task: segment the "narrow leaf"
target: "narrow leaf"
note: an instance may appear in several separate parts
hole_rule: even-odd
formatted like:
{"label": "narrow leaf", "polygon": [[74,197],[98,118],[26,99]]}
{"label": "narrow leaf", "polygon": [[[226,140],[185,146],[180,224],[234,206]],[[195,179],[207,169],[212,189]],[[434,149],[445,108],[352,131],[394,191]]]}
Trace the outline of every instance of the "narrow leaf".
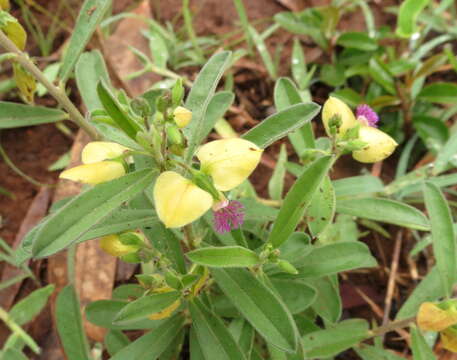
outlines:
{"label": "narrow leaf", "polygon": [[261,261],[256,253],[246,248],[239,246],[227,246],[223,247],[208,247],[202,248],[186,253],[186,256],[193,262],[202,265],[212,267],[247,267],[257,265]]}
{"label": "narrow leaf", "polygon": [[9,102],[0,101],[0,129],[16,128],[20,127],[31,126],[60,121],[68,119],[68,115],[64,112],[60,110],[36,106],[27,105]]}
{"label": "narrow leaf", "polygon": [[411,347],[413,355],[413,360],[437,360],[432,350],[425,340],[419,329],[413,325],[411,328],[411,338],[412,342]]}
{"label": "narrow leaf", "polygon": [[404,38],[408,38],[412,36],[416,31],[416,22],[417,18],[421,12],[425,7],[428,4],[429,0],[405,0],[401,5],[399,11],[397,23],[397,27],[396,31],[397,35]]}

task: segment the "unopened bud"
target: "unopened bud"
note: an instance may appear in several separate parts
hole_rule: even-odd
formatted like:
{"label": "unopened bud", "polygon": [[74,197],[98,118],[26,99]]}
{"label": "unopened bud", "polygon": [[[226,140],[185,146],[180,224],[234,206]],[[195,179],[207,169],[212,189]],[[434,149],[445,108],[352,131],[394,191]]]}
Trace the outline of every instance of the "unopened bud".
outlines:
{"label": "unopened bud", "polygon": [[177,124],[179,128],[183,128],[187,126],[190,122],[192,118],[192,112],[184,107],[179,106],[173,111],[174,119],[175,123]]}

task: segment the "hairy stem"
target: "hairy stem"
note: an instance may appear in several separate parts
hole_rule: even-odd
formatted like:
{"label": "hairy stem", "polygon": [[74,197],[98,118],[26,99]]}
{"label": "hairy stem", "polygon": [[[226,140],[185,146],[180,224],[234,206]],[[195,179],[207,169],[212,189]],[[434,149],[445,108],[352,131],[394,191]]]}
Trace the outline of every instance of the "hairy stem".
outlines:
{"label": "hairy stem", "polygon": [[54,85],[46,78],[42,72],[30,59],[27,54],[19,50],[13,42],[0,30],[0,46],[9,52],[13,53],[16,55],[14,60],[20,64],[35,77],[70,115],[70,119],[85,131],[93,140],[101,138],[98,131],[87,121],[68,97],[63,89],[59,88]]}

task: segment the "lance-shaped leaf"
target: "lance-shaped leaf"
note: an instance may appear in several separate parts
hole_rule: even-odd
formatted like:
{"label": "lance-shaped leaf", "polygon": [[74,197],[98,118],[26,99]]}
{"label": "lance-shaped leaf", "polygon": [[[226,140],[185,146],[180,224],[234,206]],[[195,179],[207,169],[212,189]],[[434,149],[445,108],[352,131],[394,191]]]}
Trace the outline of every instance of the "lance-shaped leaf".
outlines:
{"label": "lance-shaped leaf", "polygon": [[264,148],[295,130],[301,127],[310,121],[319,113],[320,107],[319,105],[312,102],[306,103],[293,105],[277,113],[272,115],[265,119],[259,124],[243,135],[242,138],[250,141],[262,148]]}
{"label": "lance-shaped leaf", "polygon": [[436,259],[436,263],[441,279],[444,288],[450,297],[452,288],[455,283],[457,274],[456,247],[454,228],[450,209],[443,194],[437,186],[429,182],[426,182],[423,189],[426,208],[429,214],[431,222],[431,229],[434,255]]}
{"label": "lance-shaped leaf", "polygon": [[211,129],[212,126],[207,123],[213,121],[212,117],[207,117],[206,115],[209,104],[213,97],[215,90],[220,79],[225,71],[231,56],[230,52],[225,51],[216,54],[211,57],[202,69],[194,83],[186,100],[185,107],[192,112],[192,120],[188,126],[183,130],[188,140],[188,146],[185,159],[190,160],[194,154],[197,147],[204,139],[207,134],[208,128]]}
{"label": "lance-shaped leaf", "polygon": [[401,202],[382,198],[363,198],[359,199],[347,199],[337,201],[336,211],[339,213],[346,214],[363,218],[397,225],[419,230],[423,230],[426,231],[430,229],[430,225],[428,219],[422,212],[411,206]]}
{"label": "lance-shaped leaf", "polygon": [[111,4],[112,0],[86,0],[83,5],[79,13],[79,15],[72,33],[69,44],[64,56],[60,74],[61,80],[65,82],[70,76],[74,66],[89,40]]}
{"label": "lance-shaped leaf", "polygon": [[247,270],[243,269],[220,269],[213,268],[211,272],[219,286],[233,304],[251,324],[267,341],[284,350],[290,352],[295,352],[297,347],[297,337],[294,322],[290,313],[282,301],[267,287],[262,283]]}
{"label": "lance-shaped leaf", "polygon": [[109,182],[98,185],[74,198],[61,208],[47,218],[37,231],[33,241],[33,246],[32,251],[34,256],[39,257],[45,257],[57,252],[77,241],[123,203],[129,200],[151,183],[154,173],[148,169],[135,172]]}
{"label": "lance-shaped leaf", "polygon": [[193,328],[202,352],[206,359],[235,360],[246,360],[238,345],[231,334],[225,326],[221,319],[207,309],[200,299],[195,298],[189,303],[189,307],[193,323]]}
{"label": "lance-shaped leaf", "polygon": [[175,316],[175,317],[168,319],[156,329],[142,336],[116,353],[110,360],[137,360],[156,359],[166,350],[169,345],[179,334],[184,322],[184,318],[181,316]]}
{"label": "lance-shaped leaf", "polygon": [[411,327],[411,341],[412,339],[411,347],[413,355],[413,360],[437,360],[431,348],[427,343],[425,339],[418,328],[414,324]]}
{"label": "lance-shaped leaf", "polygon": [[153,294],[144,296],[127,304],[116,316],[113,322],[116,325],[123,325],[146,318],[150,315],[162,311],[174,303],[180,298],[181,294],[176,291],[170,291],[172,292]]}
{"label": "lance-shaped leaf", "polygon": [[31,126],[48,123],[60,121],[68,119],[68,115],[64,112],[60,110],[37,106],[33,106],[9,102],[0,101],[0,129],[15,128],[27,126]]}
{"label": "lance-shaped leaf", "polygon": [[314,195],[326,174],[327,174],[333,162],[333,157],[329,156],[325,156],[318,159],[313,163],[303,172],[289,191],[286,196],[277,218],[274,224],[268,240],[274,247],[278,247],[292,234],[296,227],[303,218],[305,211],[309,206]]}
{"label": "lance-shaped leaf", "polygon": [[226,246],[224,247],[207,247],[198,249],[187,253],[186,256],[193,262],[202,265],[212,267],[247,267],[256,265],[260,263],[260,260],[257,254],[251,250],[240,246]]}
{"label": "lance-shaped leaf", "polygon": [[416,20],[420,13],[425,7],[428,4],[429,0],[405,0],[401,5],[399,10],[397,27],[396,31],[397,35],[404,38],[408,38],[412,36],[416,31]]}

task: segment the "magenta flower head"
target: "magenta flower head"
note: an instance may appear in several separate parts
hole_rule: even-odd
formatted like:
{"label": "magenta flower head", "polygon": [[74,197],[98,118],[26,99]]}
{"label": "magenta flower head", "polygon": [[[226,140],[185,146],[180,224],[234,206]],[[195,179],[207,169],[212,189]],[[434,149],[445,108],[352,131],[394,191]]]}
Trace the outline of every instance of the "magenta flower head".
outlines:
{"label": "magenta flower head", "polygon": [[225,199],[213,205],[214,217],[214,223],[215,229],[218,233],[222,234],[238,228],[241,226],[244,220],[244,206],[240,202],[236,201],[230,201]]}
{"label": "magenta flower head", "polygon": [[377,127],[377,123],[379,120],[379,118],[376,112],[369,106],[365,104],[361,105],[359,105],[356,110],[356,115],[357,119],[363,123],[364,125],[373,127]]}

